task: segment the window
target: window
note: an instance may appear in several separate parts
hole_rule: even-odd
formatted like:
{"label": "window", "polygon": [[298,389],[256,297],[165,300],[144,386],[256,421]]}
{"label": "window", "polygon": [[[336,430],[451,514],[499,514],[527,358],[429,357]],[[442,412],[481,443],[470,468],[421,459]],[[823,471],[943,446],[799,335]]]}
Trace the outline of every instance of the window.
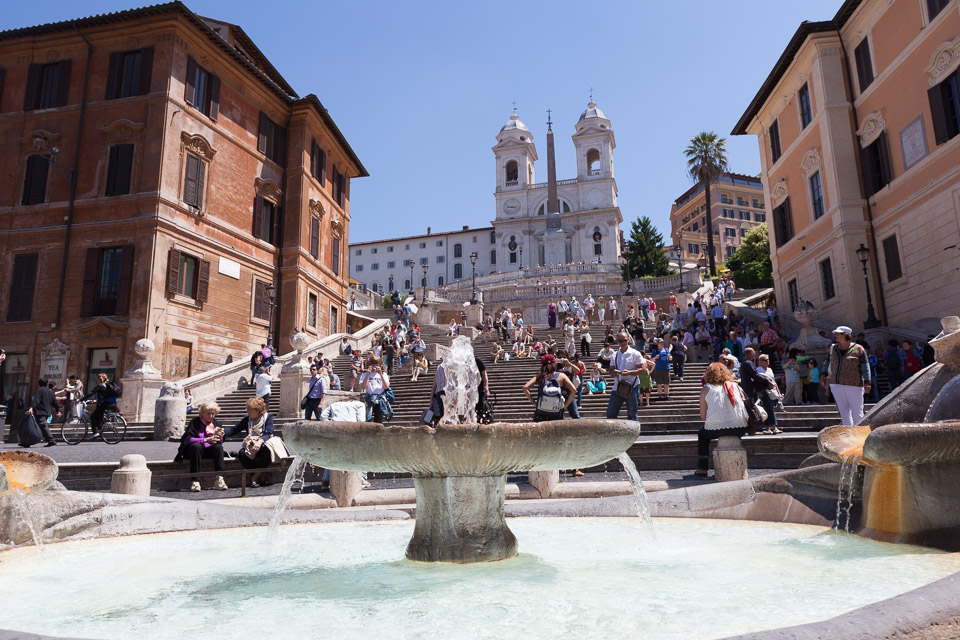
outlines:
{"label": "window", "polygon": [[496,250],[491,250],[490,253],[490,264],[492,265],[496,265],[497,263],[497,254]]}
{"label": "window", "polygon": [[750,221],[751,217],[750,213],[746,211],[740,211],[738,212],[739,216],[739,220],[746,220]]}
{"label": "window", "polygon": [[519,176],[518,164],[514,159],[507,162],[505,169],[506,185],[514,185],[518,184],[518,174]]}
{"label": "window", "polygon": [[105,196],[125,195],[130,193],[134,144],[119,144],[110,147],[106,188],[105,189]]}
{"label": "window", "polygon": [[893,235],[883,240],[882,244],[884,255],[888,282],[892,282],[898,279],[902,276],[902,269],[896,235]]}
{"label": "window", "polygon": [[410,279],[405,279],[404,282],[404,290],[409,291],[411,288],[411,283]]}
{"label": "window", "polygon": [[326,164],[326,153],[317,143],[316,139],[313,139],[311,146],[311,160],[310,171],[312,176],[319,182],[321,186],[325,186]]}
{"label": "window", "polygon": [[773,210],[773,223],[776,243],[778,247],[781,247],[789,241],[793,236],[792,213],[789,198],[786,198],[782,204]]}
{"label": "window", "polygon": [[730,198],[726,193],[722,193],[721,196],[721,203],[726,204],[732,204],[732,200]]}
{"label": "window", "polygon": [[824,215],[824,207],[822,193],[822,187],[819,172],[819,170],[809,178],[811,197],[811,202],[815,221]]}
{"label": "window", "polygon": [[602,243],[594,243],[594,255],[598,256],[602,255]]}
{"label": "window", "polygon": [[394,269],[396,264],[396,262],[394,261],[388,261],[387,264],[387,268],[390,269]]}
{"label": "window", "polygon": [[359,265],[355,265],[355,272],[357,272],[358,273],[363,271],[363,265],[361,264],[357,264]]}
{"label": "window", "polygon": [[952,73],[937,85],[928,90],[928,96],[930,104],[936,144],[939,145],[960,134],[960,69]]}
{"label": "window", "polygon": [[724,236],[727,237],[734,237],[734,239],[737,235],[736,229],[732,227],[725,227],[724,230]]}
{"label": "window", "polygon": [[379,263],[372,263],[370,267],[371,271],[375,270],[379,270]]}
{"label": "window", "polygon": [[49,172],[49,161],[46,155],[35,154],[28,157],[26,165],[23,194],[21,204],[26,205],[38,204],[45,202],[47,181]]}
{"label": "window", "polygon": [[260,112],[259,120],[258,151],[265,154],[267,158],[276,163],[282,165],[285,163],[286,148],[286,129],[275,123],[264,112]]}
{"label": "window", "polygon": [[739,231],[740,238],[741,237],[745,237],[746,234],[748,229],[747,227],[741,227]]}
{"label": "window", "polygon": [[260,196],[256,196],[254,206],[252,233],[255,237],[271,244],[274,244],[274,227],[276,222],[277,204]]}
{"label": "window", "polygon": [[462,245],[458,243],[454,245],[454,258],[461,258],[462,256]]}
{"label": "window", "polygon": [[800,299],[797,280],[795,279],[788,282],[789,297],[791,308],[791,312],[795,312],[799,304]]}
{"label": "window", "polygon": [[378,252],[378,248],[376,247],[372,247],[370,251],[371,254],[377,254]]}
{"label": "window", "polygon": [[931,21],[949,4],[950,0],[927,0],[926,2],[928,13],[928,21]]}
{"label": "window", "polygon": [[414,261],[410,259],[404,259],[403,261],[403,265],[404,267],[408,267],[412,264],[414,264]]}
{"label": "window", "polygon": [[410,250],[410,244],[405,244],[405,250]]}
{"label": "window", "polygon": [[220,79],[205,69],[199,66],[193,58],[188,57],[184,101],[214,121],[218,119],[220,95]]}
{"label": "window", "polygon": [[334,274],[339,276],[341,259],[340,254],[340,238],[335,235],[331,235],[331,262],[330,267]]}
{"label": "window", "polygon": [[339,332],[339,319],[338,308],[331,306],[330,310],[329,323],[329,333],[334,334]]}
{"label": "window", "polygon": [[269,321],[270,317],[271,303],[269,296],[269,283],[259,280],[254,280],[253,305],[253,315],[256,319]]}
{"label": "window", "polygon": [[699,254],[699,245],[694,243],[689,243],[688,246],[688,253],[693,254]]}
{"label": "window", "polygon": [[695,232],[699,230],[699,222],[694,222],[691,228],[691,231]]}
{"label": "window", "polygon": [[766,221],[766,216],[765,214],[755,213],[754,216],[754,221],[756,222],[765,223]]}
{"label": "window", "polygon": [[861,149],[861,165],[863,173],[865,193],[866,197],[870,197],[888,184],[892,178],[892,171],[890,167],[889,151],[886,140],[886,132],[881,132],[879,136],[873,143]]}
{"label": "window", "polygon": [[318,300],[316,295],[312,293],[308,293],[307,298],[307,325],[310,327],[316,328],[317,320],[317,304]]}
{"label": "window", "polygon": [[437,240],[436,242],[436,246],[438,247],[442,247],[443,245],[443,241],[441,240]]}
{"label": "window", "polygon": [[805,83],[801,88],[798,93],[800,111],[801,129],[806,128],[812,120],[812,114],[809,89],[807,84]]}
{"label": "window", "polygon": [[389,253],[394,251],[394,247],[392,246],[388,246],[387,248],[387,252]]}
{"label": "window", "polygon": [[491,231],[490,234],[490,243],[493,244],[496,242],[496,238],[495,231]]}
{"label": "window", "polygon": [[515,252],[509,252],[509,263],[512,264],[516,264],[517,262],[517,253]]}
{"label": "window", "polygon": [[28,321],[31,319],[38,261],[38,253],[15,255],[13,263],[13,271],[10,290],[10,296],[6,318],[8,322]]}
{"label": "window", "polygon": [[596,149],[591,149],[587,151],[586,160],[588,176],[595,176],[601,174],[600,163],[600,152]]}
{"label": "window", "polygon": [[88,248],[87,251],[82,293],[81,315],[86,317],[95,316],[105,316],[128,313],[133,267],[133,244],[121,247],[99,248]]}
{"label": "window", "polygon": [[198,156],[188,153],[186,156],[186,164],[184,180],[183,203],[197,209],[202,209],[204,191],[205,175],[205,164]]}
{"label": "window", "polygon": [[37,63],[29,64],[24,102],[24,110],[43,109],[64,106],[67,102],[71,61],[67,59],[56,62],[44,64]]}
{"label": "window", "polygon": [[445,257],[446,256],[439,255],[441,256],[436,256],[436,263],[441,264],[439,263],[444,263]]}
{"label": "window", "polygon": [[753,198],[752,200],[752,204],[753,208],[762,208],[762,204],[760,202],[757,198]]}
{"label": "window", "polygon": [[122,52],[114,52],[110,54],[107,77],[105,99],[125,98],[149,93],[150,86],[153,51],[152,47],[142,49]]}
{"label": "window", "polygon": [[333,198],[340,207],[343,208],[345,204],[347,184],[345,176],[338,169],[335,164],[333,167]]}
{"label": "window", "polygon": [[722,213],[722,217],[732,219],[734,218],[734,211],[731,209],[723,209]]}
{"label": "window", "polygon": [[178,295],[193,299],[198,302],[207,302],[209,286],[209,274],[210,262],[182,252],[177,249],[171,249],[168,254],[167,293],[170,297]]}
{"label": "window", "polygon": [[420,263],[421,265],[425,265],[428,264],[429,260],[427,257],[421,257],[420,259]]}
{"label": "window", "polygon": [[438,285],[440,287],[444,286],[445,282],[445,280],[443,276],[439,276],[437,279]]}
{"label": "window", "polygon": [[736,247],[733,245],[726,245],[725,250],[726,258],[728,259],[732,257],[736,250]]}
{"label": "window", "polygon": [[771,164],[776,163],[781,156],[781,147],[779,131],[779,125],[778,120],[774,120],[768,130],[769,140],[771,152]]}
{"label": "window", "polygon": [[747,202],[745,198],[739,195],[736,196],[736,201],[738,206],[747,206]]}
{"label": "window", "polygon": [[424,242],[419,243],[419,249],[425,249],[426,247],[426,243]]}
{"label": "window", "polygon": [[355,255],[358,256],[362,255],[362,249],[356,249],[355,251]]}
{"label": "window", "polygon": [[868,38],[864,38],[860,44],[854,49],[854,56],[857,69],[857,74],[860,92],[864,92],[872,82],[874,78],[870,54],[870,50]]}
{"label": "window", "polygon": [[453,276],[456,281],[462,278],[462,264],[457,262],[454,266]]}
{"label": "window", "polygon": [[310,224],[310,255],[315,259],[319,259],[320,229],[320,220],[316,217],[311,217]]}
{"label": "window", "polygon": [[836,293],[834,283],[831,260],[829,258],[819,263],[819,267],[823,296],[824,300],[829,300],[835,297]]}

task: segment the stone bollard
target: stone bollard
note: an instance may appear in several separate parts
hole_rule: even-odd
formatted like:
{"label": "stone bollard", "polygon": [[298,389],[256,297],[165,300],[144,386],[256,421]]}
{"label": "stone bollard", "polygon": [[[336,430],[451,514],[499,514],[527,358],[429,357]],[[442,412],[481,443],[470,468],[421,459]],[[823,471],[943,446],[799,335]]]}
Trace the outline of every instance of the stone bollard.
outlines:
{"label": "stone bollard", "polygon": [[528,472],[528,481],[539,491],[541,498],[548,498],[559,482],[559,470],[553,471],[532,471]]}
{"label": "stone bollard", "polygon": [[150,496],[150,490],[152,473],[147,466],[145,456],[138,454],[129,454],[122,457],[119,468],[113,472],[111,479],[111,493]]}
{"label": "stone bollard", "polygon": [[747,454],[742,444],[740,436],[719,436],[718,443],[713,452],[714,470],[714,475],[717,481],[724,482],[748,479]]}
{"label": "stone bollard", "polygon": [[355,497],[362,489],[362,476],[361,472],[353,471],[347,471],[331,470],[330,475],[330,491],[336,502],[338,507],[345,507],[352,506]]}
{"label": "stone bollard", "polygon": [[155,404],[154,423],[154,441],[167,441],[171,439],[178,439],[183,435],[186,424],[186,408],[187,404],[182,385],[176,382],[166,382],[161,389],[160,394]]}

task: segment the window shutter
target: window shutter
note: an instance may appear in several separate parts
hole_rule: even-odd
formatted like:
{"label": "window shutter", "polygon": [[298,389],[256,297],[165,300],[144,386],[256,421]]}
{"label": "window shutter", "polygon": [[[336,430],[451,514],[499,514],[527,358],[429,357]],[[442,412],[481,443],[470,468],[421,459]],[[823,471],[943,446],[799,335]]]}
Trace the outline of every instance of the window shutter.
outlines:
{"label": "window shutter", "polygon": [[260,196],[256,196],[254,202],[253,215],[252,234],[254,237],[261,238],[262,234],[263,220],[263,201]]}
{"label": "window shutter", "polygon": [[121,258],[117,297],[115,313],[118,315],[124,315],[128,313],[131,293],[134,260],[134,245],[125,245],[121,247]]}
{"label": "window shutter", "polygon": [[119,96],[119,86],[120,66],[123,59],[123,52],[114,52],[109,55],[108,71],[106,84],[105,97],[106,100],[114,99]]}
{"label": "window shutter", "polygon": [[320,222],[318,218],[312,216],[311,224],[310,252],[314,259],[319,259],[319,246]]}
{"label": "window shutter", "polygon": [[36,277],[38,254],[22,254],[15,257],[14,262],[10,301],[8,308],[7,321],[23,321],[30,320],[32,313],[32,308]]}
{"label": "window shutter", "polygon": [[118,195],[129,194],[131,191],[131,183],[132,167],[134,144],[122,144],[116,145],[111,149],[112,156],[115,149],[116,152],[116,168],[114,172],[114,180],[112,184],[113,190],[112,195]]}
{"label": "window shutter", "polygon": [[152,76],[152,64],[154,49],[153,47],[145,47],[140,52],[141,58],[138,82],[137,95],[149,94]]}
{"label": "window shutter", "polygon": [[861,163],[861,169],[863,176],[864,187],[865,193],[865,197],[871,197],[878,189],[876,182],[876,168],[874,160],[874,155],[872,152],[871,146],[865,147],[861,147],[860,151]]}
{"label": "window shutter", "polygon": [[791,205],[788,197],[783,203],[784,209],[785,240],[786,243],[793,237],[794,233],[793,229],[792,212]]}
{"label": "window shutter", "polygon": [[29,157],[27,161],[26,172],[22,202],[23,205],[37,204],[44,202],[49,166],[48,159],[42,155],[34,154]]}
{"label": "window shutter", "polygon": [[274,161],[281,165],[286,166],[286,137],[287,133],[286,128],[278,127],[276,129],[276,134],[274,156]]}
{"label": "window shutter", "polygon": [[260,319],[268,318],[268,314],[264,311],[269,309],[267,300],[266,287],[266,283],[255,279],[254,296],[254,317]]}
{"label": "window shutter", "polygon": [[117,192],[116,187],[117,173],[118,167],[117,165],[120,145],[115,145],[110,147],[109,154],[107,180],[105,192],[105,195],[109,196],[116,195]]}
{"label": "window shutter", "polygon": [[218,76],[210,75],[209,79],[210,85],[210,103],[209,116],[213,121],[217,121],[219,112],[220,92],[221,82]]}
{"label": "window shutter", "polygon": [[196,62],[192,57],[188,57],[187,64],[185,84],[184,101],[188,104],[194,106],[195,90]]}
{"label": "window shutter", "polygon": [[42,65],[38,63],[29,64],[26,86],[24,101],[24,110],[31,110],[36,108],[37,102],[37,98],[41,69]]}
{"label": "window shutter", "polygon": [[94,247],[87,249],[82,290],[81,316],[88,317],[95,315],[95,303],[98,295],[97,286],[97,277],[99,269],[100,249]]}
{"label": "window shutter", "polygon": [[892,282],[898,279],[902,276],[902,271],[896,234],[883,240],[882,245],[884,252],[886,270],[888,282]]}
{"label": "window shutter", "polygon": [[2,112],[2,93],[4,81],[5,73],[5,68],[0,66],[0,112]]}
{"label": "window shutter", "polygon": [[71,62],[70,58],[59,62],[58,79],[58,89],[56,106],[63,106],[67,104],[70,76]]}
{"label": "window shutter", "polygon": [[893,175],[890,155],[887,143],[887,136],[885,131],[880,134],[877,141],[880,166],[880,172],[882,177],[883,183],[880,188],[890,183],[893,179]]}
{"label": "window shutter", "polygon": [[205,172],[206,166],[204,162],[196,158],[197,165],[196,180],[197,189],[196,200],[196,207],[201,210],[203,205],[203,200],[205,180]]}
{"label": "window shutter", "polygon": [[268,130],[271,124],[269,119],[265,113],[261,111],[259,119],[259,131],[257,148],[258,152],[265,153],[267,152],[267,144]]}
{"label": "window shutter", "polygon": [[310,172],[313,177],[317,178],[318,163],[317,150],[317,144],[315,139],[311,139],[310,164]]}
{"label": "window shutter", "polygon": [[196,156],[188,154],[185,174],[183,202],[199,209],[203,207],[202,206],[205,167],[203,162]]}
{"label": "window shutter", "polygon": [[178,291],[179,271],[181,256],[181,252],[176,249],[170,249],[168,255],[168,266],[167,273],[166,292],[168,296],[172,296],[176,295]]}
{"label": "window shutter", "polygon": [[857,68],[859,89],[861,93],[870,85],[874,77],[872,67],[872,63],[870,59],[869,42],[865,37],[862,42],[856,47],[854,52]]}
{"label": "window shutter", "polygon": [[197,301],[203,303],[207,302],[209,289],[210,267],[210,261],[204,260],[200,260],[197,293]]}
{"label": "window shutter", "polygon": [[931,111],[931,119],[933,124],[935,139],[935,144],[939,145],[945,142],[949,139],[949,132],[944,107],[944,91],[945,83],[941,83],[928,90],[928,95]]}

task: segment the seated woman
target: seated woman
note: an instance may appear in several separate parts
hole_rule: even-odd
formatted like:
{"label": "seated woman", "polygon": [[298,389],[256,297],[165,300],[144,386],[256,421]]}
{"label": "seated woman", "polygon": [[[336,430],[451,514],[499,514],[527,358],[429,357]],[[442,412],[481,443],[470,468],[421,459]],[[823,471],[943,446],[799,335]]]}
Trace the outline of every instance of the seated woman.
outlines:
{"label": "seated woman", "polygon": [[538,340],[535,340],[530,349],[530,356],[539,358],[541,356],[545,353],[545,348],[542,342]]}
{"label": "seated woman", "polygon": [[748,415],[745,407],[743,391],[733,380],[732,374],[727,366],[715,361],[708,366],[700,396],[700,416],[705,421],[698,433],[698,465],[696,475],[705,477],[708,473],[710,440],[726,435],[743,436],[747,431],[747,423]]}
{"label": "seated woman", "polygon": [[416,382],[420,374],[427,372],[429,365],[424,353],[418,353],[414,361],[413,372],[411,378],[411,382]]}
{"label": "seated woman", "polygon": [[497,363],[504,355],[504,350],[502,346],[499,342],[495,342],[491,348],[491,355],[493,363]]}
{"label": "seated woman", "polygon": [[[192,419],[187,426],[174,461],[178,463],[186,459],[190,461],[190,474],[198,474],[201,460],[205,458],[213,460],[215,471],[222,472],[224,468],[224,453],[222,444],[224,431],[220,423],[216,420],[216,416],[219,412],[219,406],[214,402],[208,402],[200,405],[198,409],[198,416]],[[220,490],[228,489],[223,477],[218,475],[213,488]],[[201,492],[201,486],[198,478],[194,475],[190,490],[194,492]]]}
{"label": "seated woman", "polygon": [[451,320],[448,326],[447,337],[453,337],[458,335],[458,326],[455,320]]}
{"label": "seated woman", "polygon": [[606,388],[606,384],[603,378],[604,371],[600,363],[598,362],[593,365],[591,377],[588,383],[588,392],[591,396],[595,393],[603,394]]}
{"label": "seated woman", "polygon": [[522,358],[528,356],[528,352],[525,346],[522,341],[518,341],[513,344],[512,352],[515,357]]}
{"label": "seated woman", "polygon": [[[230,436],[242,431],[246,433],[241,450],[238,454],[238,459],[243,467],[247,469],[265,469],[269,464],[289,455],[285,446],[280,437],[274,435],[273,415],[267,412],[265,403],[259,398],[249,398],[246,403],[247,415],[239,421],[235,425],[224,430],[224,436]],[[258,487],[263,483],[264,475],[261,471],[256,471],[251,478],[251,487]]]}
{"label": "seated woman", "polygon": [[186,410],[187,415],[196,409],[193,405],[193,397],[189,388],[184,389],[184,394],[187,405]]}

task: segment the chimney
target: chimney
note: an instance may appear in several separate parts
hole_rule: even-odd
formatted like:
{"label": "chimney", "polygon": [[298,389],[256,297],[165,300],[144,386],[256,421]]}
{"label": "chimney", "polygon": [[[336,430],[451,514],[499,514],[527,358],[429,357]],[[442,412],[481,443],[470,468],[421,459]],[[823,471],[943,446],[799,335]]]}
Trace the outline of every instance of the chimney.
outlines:
{"label": "chimney", "polygon": [[427,228],[427,235],[431,235],[431,228],[429,225]]}
{"label": "chimney", "polygon": [[462,230],[465,230],[463,231],[469,230],[469,225],[463,225]]}

